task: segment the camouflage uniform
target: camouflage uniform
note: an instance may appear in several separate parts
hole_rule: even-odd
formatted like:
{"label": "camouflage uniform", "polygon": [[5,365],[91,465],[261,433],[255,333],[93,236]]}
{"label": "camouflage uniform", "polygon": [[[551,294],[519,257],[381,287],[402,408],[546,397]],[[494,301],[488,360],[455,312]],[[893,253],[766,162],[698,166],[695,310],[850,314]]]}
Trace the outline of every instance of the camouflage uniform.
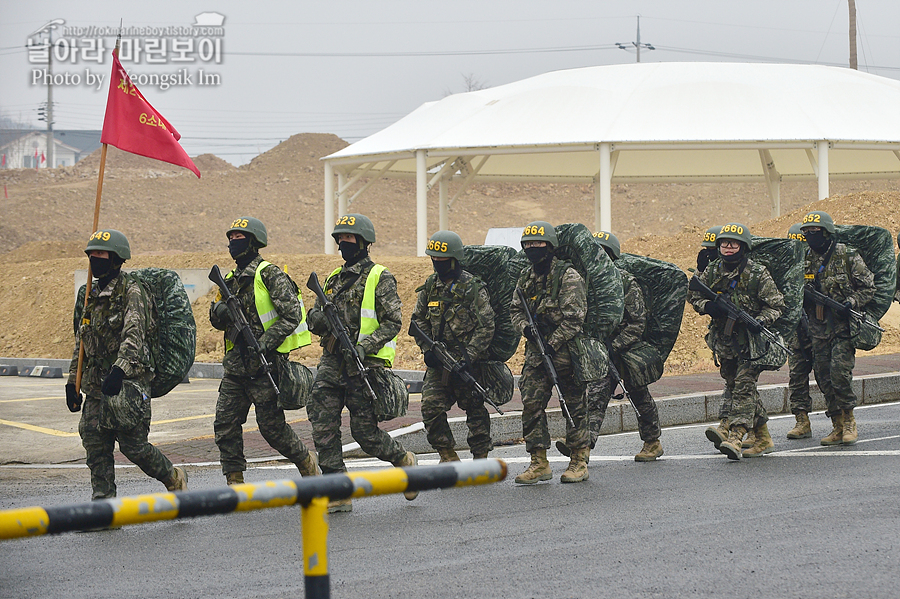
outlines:
{"label": "camouflage uniform", "polygon": [[[153,376],[150,349],[146,339],[155,334],[156,324],[148,298],[139,283],[120,273],[100,291],[96,282],[92,286],[87,306],[81,313],[81,304],[76,305],[76,317],[81,314],[81,322],[76,321],[76,341],[84,342],[84,358],[81,388],[85,395],[79,431],[86,454],[86,462],[91,472],[92,500],[116,497],[113,450],[117,440],[121,452],[148,475],[164,483],[175,475],[172,463],[160,450],[148,442],[151,417],[150,384]],[[114,365],[121,368],[125,375],[121,391],[117,396],[106,396],[101,391],[102,381]],[[76,379],[79,346],[76,342],[67,382],[74,384]]]}
{"label": "camouflage uniform", "polygon": [[[530,304],[531,313],[539,324],[544,341],[553,353],[552,360],[558,374],[559,384],[575,426],[570,429],[567,424],[566,444],[572,451],[589,447],[590,435],[586,411],[585,382],[576,380],[572,360],[578,358],[570,351],[569,342],[581,333],[587,311],[587,298],[584,280],[574,268],[554,257],[547,275],[536,275],[533,268],[526,270],[518,283]],[[552,392],[552,381],[534,344],[527,342],[525,352],[525,362],[519,384],[523,400],[523,436],[526,442],[526,449],[530,454],[539,449],[546,450],[551,444],[545,411]],[[527,326],[528,321],[519,297],[515,293],[511,307],[511,318],[514,328],[520,332]],[[553,296],[553,287],[558,287],[557,296]]]}
{"label": "camouflage uniform", "polygon": [[[855,350],[851,338],[848,318],[836,314],[828,308],[824,308],[824,320],[816,318],[816,305],[804,304],[809,320],[809,330],[813,349],[815,378],[826,399],[826,415],[831,417],[845,410],[851,410],[857,405],[857,398],[852,389],[852,370],[855,364]],[[834,242],[834,248],[830,259],[822,272],[820,272],[825,257],[811,250],[806,251],[805,270],[807,281],[816,280],[822,293],[842,303],[851,301],[855,309],[862,310],[872,299],[875,293],[874,276],[856,251],[841,243]]]}
{"label": "camouflage uniform", "polygon": [[[731,390],[732,404],[729,417],[731,427],[754,429],[766,423],[768,418],[758,394],[756,385],[761,370],[749,361],[749,331],[743,326],[735,324],[731,337],[725,336],[726,318],[714,318],[710,323],[708,337],[715,356],[720,363],[720,373],[726,384],[726,393]],[[764,326],[769,326],[777,320],[785,309],[784,299],[767,268],[746,257],[744,262],[730,271],[725,268],[721,260],[712,263],[699,277],[712,291],[729,294],[736,306],[755,318]],[[698,292],[690,291],[689,300],[696,311],[703,314],[707,300]]]}
{"label": "camouflage uniform", "polygon": [[[628,373],[622,363],[621,357],[629,348],[642,341],[648,317],[643,294],[633,275],[627,271],[620,269],[623,282],[624,296],[624,319],[610,337],[610,355],[618,373]],[[638,415],[640,438],[647,443],[658,440],[661,434],[657,407],[646,385],[635,386],[623,380]],[[589,384],[587,394],[591,447],[595,446],[612,393],[614,385],[612,368],[606,378]]]}
{"label": "camouflage uniform", "polygon": [[792,337],[789,344],[790,353],[788,357],[789,371],[789,398],[791,411],[794,415],[807,414],[812,411],[812,401],[809,388],[809,375],[813,369],[813,354],[812,345],[808,330],[808,325],[804,316],[798,324],[796,332]]}
{"label": "camouflage uniform", "polygon": [[[346,405],[350,413],[350,424],[352,437],[366,453],[392,463],[399,463],[406,455],[406,451],[400,443],[378,427],[373,402],[357,379],[354,367],[346,361],[339,344],[328,332],[327,321],[318,300],[315,307],[308,312],[307,321],[311,332],[322,337],[323,354],[318,365],[314,387],[307,409],[319,458],[319,463],[324,474],[347,471],[342,457],[341,412]],[[361,308],[366,279],[375,263],[367,256],[350,266],[344,266],[339,273],[326,281],[322,290],[334,303],[351,340],[357,339],[360,328]],[[375,293],[375,310],[379,326],[371,335],[358,343],[361,354],[375,353],[383,346],[396,337],[401,327],[401,304],[394,276],[385,269],[381,274]],[[372,370],[384,367],[383,360],[366,355],[363,363]]]}
{"label": "camouflage uniform", "polygon": [[[270,446],[303,470],[300,465],[310,456],[309,451],[286,421],[284,412],[278,405],[276,392],[262,370],[258,356],[248,348],[230,319],[216,316],[216,302],[210,306],[210,322],[214,328],[225,331],[225,337],[234,341],[234,347],[226,353],[223,361],[224,375],[220,385],[214,424],[215,440],[220,452],[220,460],[224,474],[243,472],[246,468],[243,446],[243,425],[246,421],[251,404],[255,406],[256,418],[260,433]],[[295,283],[276,265],[267,265],[260,275],[279,317],[266,331],[257,314],[254,287],[254,279],[257,267],[263,259],[258,255],[244,268],[238,270],[225,281],[229,289],[237,298],[255,336],[272,366],[273,375],[276,379],[282,362],[288,360],[288,355],[276,351],[282,342],[297,328],[301,320],[301,305],[297,297],[298,290]]]}
{"label": "camouflage uniform", "polygon": [[[495,327],[493,311],[486,288],[479,279],[463,269],[458,278],[445,282],[433,273],[418,291],[417,301],[412,320],[435,341],[443,342],[455,360],[469,363],[475,380],[483,381],[478,362],[487,358],[487,351],[493,337]],[[444,381],[445,369],[428,367],[425,373],[421,410],[429,444],[436,449],[455,449],[455,441],[447,420],[447,412],[455,402],[467,413],[468,445],[473,454],[487,454],[493,447],[490,432],[490,416],[484,401],[474,390],[467,388],[454,378]]]}

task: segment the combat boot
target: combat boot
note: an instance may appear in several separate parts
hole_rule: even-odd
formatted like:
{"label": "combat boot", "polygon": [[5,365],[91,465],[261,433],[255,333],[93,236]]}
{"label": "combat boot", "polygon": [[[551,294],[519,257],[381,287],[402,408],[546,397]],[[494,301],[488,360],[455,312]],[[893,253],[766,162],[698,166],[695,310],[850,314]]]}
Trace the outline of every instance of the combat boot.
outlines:
{"label": "combat boot", "polygon": [[546,456],[546,449],[535,449],[531,456],[531,462],[529,467],[521,474],[515,478],[515,483],[520,484],[534,484],[541,481],[551,480],[552,476],[552,471]]}
{"label": "combat boot", "polygon": [[440,457],[439,463],[461,461],[457,453],[454,449],[450,448],[439,448],[438,453]]}
{"label": "combat boot", "polygon": [[[412,467],[417,465],[417,457],[414,453],[407,451],[404,457],[399,461],[394,463],[394,466],[399,467]],[[403,494],[406,499],[410,501],[414,500],[418,495],[420,491],[405,491]]]}
{"label": "combat boot", "polygon": [[560,481],[563,483],[573,483],[585,481],[589,479],[588,462],[589,448],[574,449],[570,458],[570,463],[566,470],[561,476]]}
{"label": "combat boot", "polygon": [[321,472],[318,466],[317,455],[310,450],[307,457],[302,461],[296,465],[302,477],[321,475]]}
{"label": "combat boot", "polygon": [[352,512],[352,501],[350,497],[338,500],[330,501],[327,507],[328,513],[348,512]]}
{"label": "combat boot", "polygon": [[706,436],[714,445],[715,449],[719,450],[721,443],[727,440],[729,434],[728,419],[722,419],[717,427],[708,427],[705,432]]}
{"label": "combat boot", "polygon": [[774,443],[765,423],[752,430],[754,440],[754,444],[749,448],[742,452],[743,458],[756,458],[774,451]]}
{"label": "combat boot", "polygon": [[642,450],[634,457],[635,461],[640,462],[649,462],[654,461],[664,453],[663,449],[659,440],[658,440],[644,442]]}
{"label": "combat boot", "polygon": [[750,429],[747,433],[746,437],[742,442],[742,448],[748,448],[752,447],[755,443],[756,439],[755,438],[755,429]]}
{"label": "combat boot", "polygon": [[244,484],[243,471],[236,471],[234,472],[230,472],[225,474],[226,478],[226,483],[230,486],[240,484]]}
{"label": "combat boot", "polygon": [[843,444],[843,420],[844,418],[843,413],[839,413],[831,417],[833,428],[832,432],[828,435],[820,440],[820,444],[825,446],[838,445]]}
{"label": "combat boot", "polygon": [[742,440],[746,432],[746,428],[742,426],[732,426],[729,431],[729,436],[727,440],[722,442],[719,449],[721,453],[725,454],[728,459],[735,460],[740,460],[742,457]]}
{"label": "combat boot", "polygon": [[174,467],[172,475],[163,482],[168,491],[187,491],[187,485],[188,477],[184,469],[180,467]]}
{"label": "combat boot", "polygon": [[845,445],[854,445],[857,441],[858,437],[857,424],[852,409],[843,411],[842,442]]}
{"label": "combat boot", "polygon": [[486,459],[488,456],[489,451],[485,450],[486,451],[473,451],[473,459]]}
{"label": "combat boot", "polygon": [[560,440],[555,443],[556,448],[559,452],[566,457],[571,457],[571,451],[568,447],[564,441]]}
{"label": "combat boot", "polygon": [[803,412],[798,412],[796,415],[796,424],[787,434],[787,439],[802,439],[811,437],[811,424],[807,413]]}

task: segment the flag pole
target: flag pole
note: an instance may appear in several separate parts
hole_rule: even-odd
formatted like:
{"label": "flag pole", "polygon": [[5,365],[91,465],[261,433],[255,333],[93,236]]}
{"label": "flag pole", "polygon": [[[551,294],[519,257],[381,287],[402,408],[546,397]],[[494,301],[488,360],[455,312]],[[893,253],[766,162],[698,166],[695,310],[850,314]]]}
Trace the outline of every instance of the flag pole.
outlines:
{"label": "flag pole", "polygon": [[[99,216],[108,144],[103,142],[101,150],[100,163],[92,229],[92,234],[98,230],[99,226]],[[75,384],[76,396],[80,393],[82,380],[84,356],[85,352],[83,339],[79,338],[79,350]],[[91,291],[92,275],[91,267],[89,261],[87,272],[87,279],[85,287],[85,291],[84,304],[82,314],[86,310]],[[120,48],[121,30],[121,23],[120,25],[120,33],[118,34],[115,47],[113,51],[114,56],[117,56]],[[110,85],[114,84],[110,79]]]}

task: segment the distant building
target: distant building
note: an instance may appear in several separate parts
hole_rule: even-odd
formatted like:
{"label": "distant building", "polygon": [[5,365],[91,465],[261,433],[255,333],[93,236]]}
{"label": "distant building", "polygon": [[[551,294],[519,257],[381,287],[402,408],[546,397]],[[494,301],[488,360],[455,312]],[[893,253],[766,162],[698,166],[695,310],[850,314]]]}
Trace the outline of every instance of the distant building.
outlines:
{"label": "distant building", "polygon": [[31,130],[0,129],[0,168],[10,169],[21,168],[52,168],[60,166],[71,166],[90,154],[100,147],[101,131],[69,130],[54,130],[54,147],[53,166],[48,163],[47,140],[46,131]]}

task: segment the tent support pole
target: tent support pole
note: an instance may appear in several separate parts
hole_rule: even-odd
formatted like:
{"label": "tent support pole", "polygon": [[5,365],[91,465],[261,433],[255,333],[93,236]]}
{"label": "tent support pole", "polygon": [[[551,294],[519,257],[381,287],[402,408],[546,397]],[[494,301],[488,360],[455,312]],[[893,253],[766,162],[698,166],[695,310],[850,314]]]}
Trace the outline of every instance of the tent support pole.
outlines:
{"label": "tent support pole", "polygon": [[416,150],[416,178],[417,200],[417,256],[426,256],[425,251],[428,237],[427,232],[427,178],[426,157],[425,150]]}
{"label": "tent support pole", "polygon": [[781,175],[777,170],[774,161],[769,150],[759,150],[759,154],[767,184],[768,192],[772,205],[772,215],[775,219],[780,216],[781,209],[780,202],[780,191]]}
{"label": "tent support pole", "polygon": [[818,171],[817,175],[818,181],[818,200],[829,198],[829,173],[828,154],[830,142],[823,140],[817,142],[818,158]]}
{"label": "tent support pole", "polygon": [[336,250],[334,240],[331,236],[335,221],[334,206],[334,177],[332,164],[326,161],[324,165],[325,176],[324,185],[324,254],[334,254]]}
{"label": "tent support pole", "polygon": [[338,215],[340,216],[346,214],[348,209],[346,177],[343,172],[338,172]]}
{"label": "tent support pole", "polygon": [[611,176],[612,172],[610,159],[611,149],[609,142],[599,143],[599,153],[600,165],[598,179],[595,184],[595,228],[598,230],[611,231]]}
{"label": "tent support pole", "polygon": [[446,230],[449,228],[448,207],[448,192],[449,183],[447,177],[442,177],[439,181],[439,226],[440,230]]}

